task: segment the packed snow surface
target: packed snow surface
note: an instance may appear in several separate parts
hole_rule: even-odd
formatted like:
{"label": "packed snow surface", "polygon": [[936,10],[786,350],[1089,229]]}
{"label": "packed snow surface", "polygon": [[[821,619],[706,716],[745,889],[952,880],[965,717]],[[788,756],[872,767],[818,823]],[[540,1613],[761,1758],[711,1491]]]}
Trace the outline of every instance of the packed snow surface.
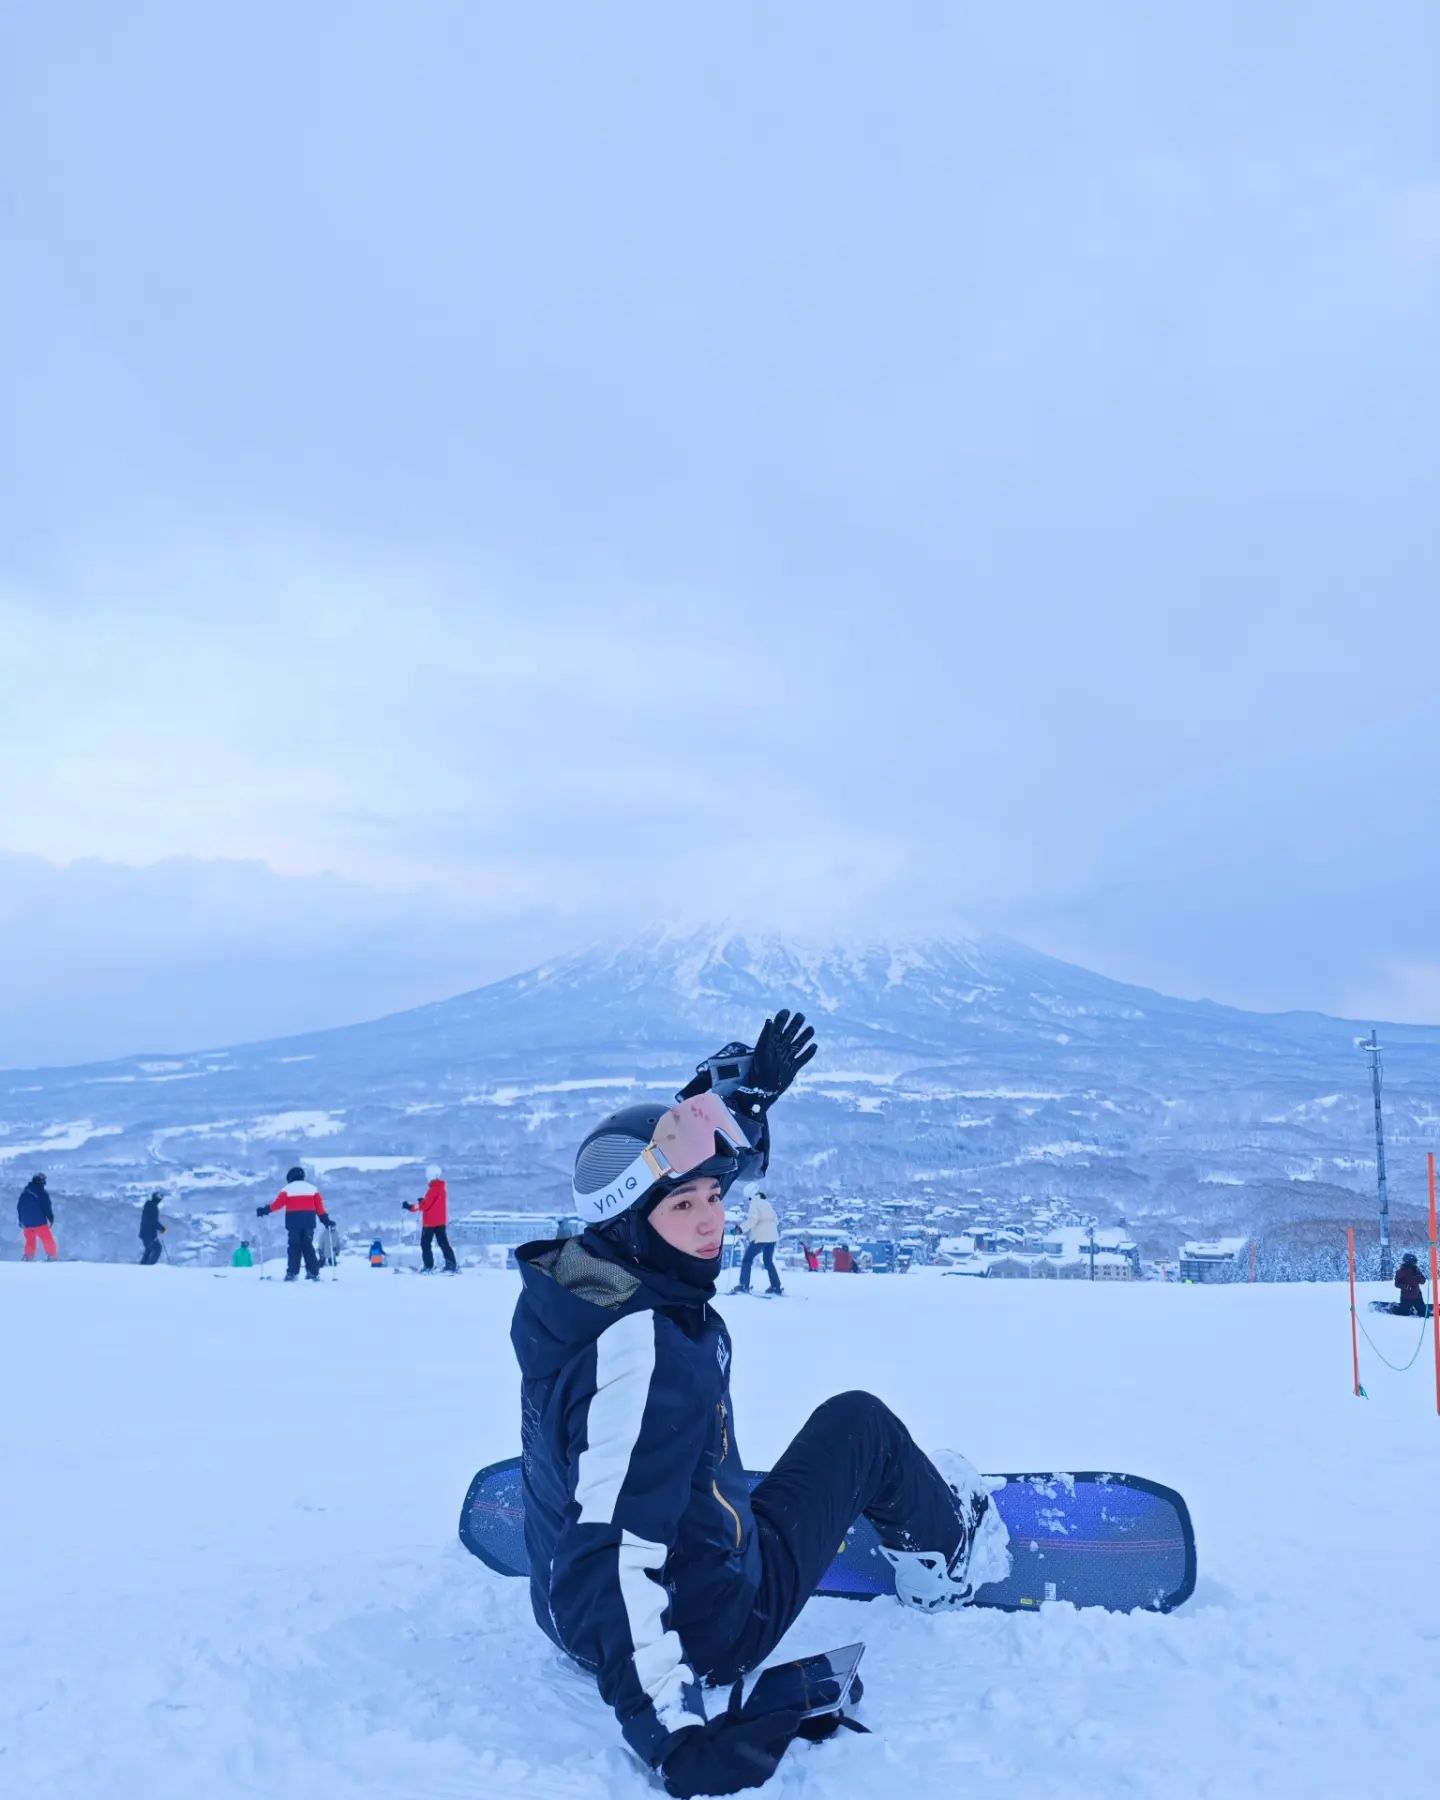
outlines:
{"label": "packed snow surface", "polygon": [[[403,1280],[355,1261],[316,1287],[258,1280],[258,1271],[0,1265],[0,1347],[7,1383],[0,1507],[0,1787],[25,1799],[489,1800],[641,1800],[654,1794],[587,1679],[569,1669],[532,1623],[524,1584],[495,1577],[457,1544],[458,1507],[473,1469],[517,1449],[517,1382],[506,1336],[516,1277],[499,1272]],[[767,1794],[811,1797],[1110,1797],[1354,1796],[1417,1783],[1440,1680],[1440,1443],[1429,1342],[1407,1375],[1390,1374],[1362,1344],[1368,1401],[1351,1396],[1349,1319],[1343,1288],[946,1281],[918,1272],[898,1277],[792,1276],[792,1298],[720,1300],[736,1341],[733,1378],[740,1441],[751,1464],[770,1464],[813,1405],[835,1390],[865,1386],[892,1403],[924,1444],[963,1450],[988,1470],[1123,1468],[1178,1486],[1190,1500],[1200,1545],[1197,1595],[1177,1614],[1120,1616],[1053,1605],[1028,1616],[979,1611],[937,1618],[836,1600],[812,1602],[788,1639],[788,1654],[866,1640],[864,1718],[875,1734],[791,1749]],[[1366,1315],[1366,1328],[1396,1363],[1416,1347],[1418,1324]]]}

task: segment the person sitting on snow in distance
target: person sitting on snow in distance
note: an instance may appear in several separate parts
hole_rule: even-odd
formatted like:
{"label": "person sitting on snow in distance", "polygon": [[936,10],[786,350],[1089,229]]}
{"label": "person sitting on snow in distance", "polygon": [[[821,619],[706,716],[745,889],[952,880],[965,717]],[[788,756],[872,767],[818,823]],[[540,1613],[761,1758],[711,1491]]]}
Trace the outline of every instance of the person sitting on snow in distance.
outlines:
{"label": "person sitting on snow in distance", "polygon": [[1399,1314],[1423,1317],[1427,1314],[1422,1291],[1425,1276],[1420,1267],[1415,1253],[1410,1252],[1405,1254],[1394,1276],[1394,1284],[1400,1291],[1400,1298],[1396,1309]]}
{"label": "person sitting on snow in distance", "polygon": [[327,1214],[321,1192],[306,1180],[303,1167],[296,1165],[288,1171],[285,1185],[270,1204],[256,1207],[257,1218],[284,1209],[287,1235],[287,1264],[286,1281],[295,1281],[303,1257],[307,1280],[319,1281],[319,1264],[314,1245],[314,1232],[317,1219],[329,1229],[333,1229],[333,1219]]}
{"label": "person sitting on snow in distance", "polygon": [[813,1030],[785,1011],[766,1021],[755,1048],[726,1046],[726,1069],[743,1048],[743,1073],[718,1082],[712,1057],[675,1101],[627,1106],[599,1122],[578,1147],[571,1208],[585,1223],[580,1236],[530,1243],[516,1251],[523,1284],[510,1331],[520,1368],[525,1532],[535,1620],[558,1647],[593,1675],[630,1748],[678,1800],[759,1786],[774,1772],[801,1723],[800,1710],[706,1715],[701,1684],[730,1684],[767,1658],[818,1586],[841,1541],[862,1512],[874,1523],[903,1603],[929,1612],[964,1604],[977,1587],[1008,1574],[1007,1533],[982,1478],[962,1456],[926,1457],[891,1410],[868,1392],[842,1393],[821,1404],[753,1494],[745,1477],[730,1390],[732,1339],[712,1303],[725,1233],[725,1192],[743,1174],[763,1174],[769,1151],[769,1111],[814,1054]]}

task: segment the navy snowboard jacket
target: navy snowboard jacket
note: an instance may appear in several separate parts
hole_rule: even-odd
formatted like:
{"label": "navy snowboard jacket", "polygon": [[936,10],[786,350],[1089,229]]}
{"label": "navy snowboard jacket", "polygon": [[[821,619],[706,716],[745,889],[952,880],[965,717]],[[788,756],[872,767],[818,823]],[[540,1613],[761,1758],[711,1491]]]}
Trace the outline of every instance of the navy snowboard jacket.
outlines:
{"label": "navy snowboard jacket", "polygon": [[147,1243],[157,1241],[162,1229],[159,1219],[160,1201],[152,1198],[146,1200],[142,1207],[139,1231],[141,1241]]}
{"label": "navy snowboard jacket", "polygon": [[53,1208],[46,1186],[31,1181],[20,1194],[17,1206],[18,1223],[23,1228],[32,1229],[55,1222]]}
{"label": "navy snowboard jacket", "polygon": [[517,1252],[523,1286],[510,1331],[522,1374],[522,1440],[526,1538],[534,1615],[554,1642],[593,1673],[630,1746],[652,1767],[664,1760],[680,1732],[705,1723],[698,1677],[729,1670],[728,1658],[753,1611],[760,1573],[759,1548],[732,1417],[728,1380],[731,1346],[724,1322],[703,1298],[676,1278],[617,1262],[588,1237],[527,1244]]}

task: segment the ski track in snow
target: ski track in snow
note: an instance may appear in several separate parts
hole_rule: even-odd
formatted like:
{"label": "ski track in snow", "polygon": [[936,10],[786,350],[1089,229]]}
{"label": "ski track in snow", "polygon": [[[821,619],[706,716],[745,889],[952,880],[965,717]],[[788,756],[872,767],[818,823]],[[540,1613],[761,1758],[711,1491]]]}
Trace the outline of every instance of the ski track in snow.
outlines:
{"label": "ski track in snow", "polygon": [[[507,1339],[514,1275],[469,1271],[460,1282],[401,1282],[348,1262],[337,1281],[292,1288],[239,1271],[0,1265],[0,1354],[11,1371],[0,1500],[0,1786],[28,1800],[266,1798],[270,1800],[596,1800],[654,1795],[587,1678],[570,1668],[532,1623],[525,1584],[493,1577],[454,1538],[460,1500],[474,1467],[516,1450],[517,1381]],[[1123,1467],[1181,1487],[1195,1513],[1201,1578],[1195,1599],[1169,1618],[1072,1609],[923,1618],[882,1603],[812,1602],[782,1653],[866,1640],[864,1718],[876,1735],[793,1748],[764,1792],[816,1800],[900,1793],[921,1800],[961,1794],[1012,1799],[1360,1796],[1413,1765],[1440,1683],[1440,1569],[1433,1552],[1440,1453],[1429,1348],[1405,1379],[1365,1362],[1369,1402],[1350,1396],[1348,1316],[1343,1288],[943,1282],[919,1271],[903,1278],[796,1277],[805,1308],[719,1301],[734,1334],[737,1431],[750,1463],[770,1463],[819,1399],[848,1386],[869,1386],[901,1411],[922,1443],[960,1447],[990,1469]],[[1411,1322],[1369,1321],[1395,1359],[1414,1347]]]}

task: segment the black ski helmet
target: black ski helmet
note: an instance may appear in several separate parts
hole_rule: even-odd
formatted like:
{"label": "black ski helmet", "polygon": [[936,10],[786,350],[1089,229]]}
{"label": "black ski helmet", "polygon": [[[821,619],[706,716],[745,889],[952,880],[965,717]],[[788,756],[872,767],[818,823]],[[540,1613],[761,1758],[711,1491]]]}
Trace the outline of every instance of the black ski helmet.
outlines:
{"label": "black ski helmet", "polygon": [[735,1154],[717,1141],[716,1154],[689,1171],[668,1175],[644,1185],[633,1178],[629,1190],[611,1195],[611,1190],[651,1141],[657,1125],[674,1103],[660,1101],[623,1107],[599,1122],[583,1140],[577,1152],[572,1187],[575,1212],[588,1224],[600,1224],[638,1208],[647,1209],[669,1189],[687,1179],[714,1178],[724,1194],[752,1158]]}
{"label": "black ski helmet", "polygon": [[292,1167],[287,1171],[286,1182],[303,1181],[306,1179],[303,1167],[297,1165]]}
{"label": "black ski helmet", "polygon": [[1416,1253],[1408,1252],[1403,1255],[1402,1260],[1402,1264],[1417,1265],[1417,1259]]}

